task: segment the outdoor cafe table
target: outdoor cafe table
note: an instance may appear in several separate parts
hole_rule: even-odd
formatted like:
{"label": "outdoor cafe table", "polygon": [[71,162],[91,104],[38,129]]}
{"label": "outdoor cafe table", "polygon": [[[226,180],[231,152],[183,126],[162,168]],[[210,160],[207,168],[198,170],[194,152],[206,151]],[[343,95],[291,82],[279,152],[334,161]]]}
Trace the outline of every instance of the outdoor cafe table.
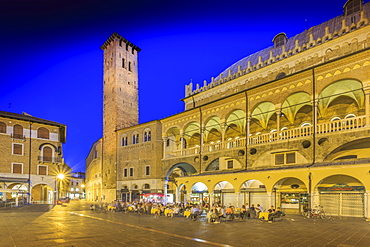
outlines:
{"label": "outdoor cafe table", "polygon": [[155,214],[159,212],[159,209],[157,208],[152,208],[151,210],[151,214]]}
{"label": "outdoor cafe table", "polygon": [[185,217],[188,218],[190,217],[191,213],[190,211],[185,211],[184,214]]}
{"label": "outdoor cafe table", "polygon": [[266,220],[268,220],[269,213],[267,212],[260,212],[259,215],[259,219]]}
{"label": "outdoor cafe table", "polygon": [[170,212],[171,214],[171,209],[165,209],[164,211],[164,215],[167,216],[169,216]]}

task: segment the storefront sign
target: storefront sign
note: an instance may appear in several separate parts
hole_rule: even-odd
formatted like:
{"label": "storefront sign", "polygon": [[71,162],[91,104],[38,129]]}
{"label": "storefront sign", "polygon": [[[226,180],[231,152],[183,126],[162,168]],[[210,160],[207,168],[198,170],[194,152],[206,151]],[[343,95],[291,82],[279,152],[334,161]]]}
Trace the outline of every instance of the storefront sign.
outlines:
{"label": "storefront sign", "polygon": [[363,191],[365,190],[364,186],[349,186],[346,184],[337,184],[331,187],[318,187],[318,190],[321,191]]}

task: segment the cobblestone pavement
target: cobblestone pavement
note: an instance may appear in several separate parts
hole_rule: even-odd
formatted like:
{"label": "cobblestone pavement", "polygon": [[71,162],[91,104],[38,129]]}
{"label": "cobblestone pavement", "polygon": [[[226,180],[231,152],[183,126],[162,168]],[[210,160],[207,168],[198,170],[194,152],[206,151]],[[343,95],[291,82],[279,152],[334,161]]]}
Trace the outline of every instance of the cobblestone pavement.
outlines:
{"label": "cobblestone pavement", "polygon": [[0,247],[17,246],[70,246],[80,247],[91,246],[191,246],[259,246],[282,246],[286,247],[295,246],[326,246],[349,247],[354,246],[361,247],[370,246],[370,224],[363,219],[347,219],[319,220],[305,219],[300,216],[287,216],[280,222],[268,223],[255,220],[239,221],[231,221],[219,224],[209,224],[204,220],[192,221],[183,217],[168,218],[164,217],[157,219],[150,215],[139,215],[132,213],[110,212],[106,213],[90,211],[88,202],[74,201],[65,206],[33,205],[11,209],[0,209]]}

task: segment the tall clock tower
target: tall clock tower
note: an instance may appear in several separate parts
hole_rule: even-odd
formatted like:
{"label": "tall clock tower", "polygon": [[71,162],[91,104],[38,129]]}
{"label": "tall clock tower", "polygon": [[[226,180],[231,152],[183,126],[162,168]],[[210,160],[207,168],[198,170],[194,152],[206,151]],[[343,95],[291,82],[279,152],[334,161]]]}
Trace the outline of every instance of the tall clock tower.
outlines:
{"label": "tall clock tower", "polygon": [[116,199],[117,183],[117,170],[116,151],[120,138],[116,136],[116,130],[139,124],[138,123],[138,54],[141,49],[124,38],[117,33],[113,33],[101,47],[104,53],[103,111],[103,138],[102,183],[102,193],[103,201],[111,201]]}

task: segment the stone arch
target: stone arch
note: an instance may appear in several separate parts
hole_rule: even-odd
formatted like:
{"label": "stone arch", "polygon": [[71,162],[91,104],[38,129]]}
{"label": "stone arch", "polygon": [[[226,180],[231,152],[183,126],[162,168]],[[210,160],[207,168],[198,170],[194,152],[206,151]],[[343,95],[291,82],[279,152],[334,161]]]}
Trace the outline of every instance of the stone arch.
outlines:
{"label": "stone arch", "polygon": [[[226,119],[226,125],[227,127],[231,127],[232,125],[232,130],[234,130],[234,132],[238,132],[239,137],[240,136],[245,135],[246,115],[244,111],[240,109],[236,109],[229,113],[229,114]],[[226,139],[228,135],[228,133],[227,135],[228,129],[226,129]]]}
{"label": "stone arch", "polygon": [[213,116],[209,118],[208,118],[205,125],[204,137],[205,143],[215,142],[223,140],[222,139],[222,134],[221,121],[219,117],[217,116]]}
{"label": "stone arch", "polygon": [[193,147],[200,146],[201,137],[200,136],[200,124],[197,122],[194,121],[187,124],[184,129],[184,138],[186,141],[188,145],[186,146],[189,148]]}
{"label": "stone arch", "polygon": [[335,174],[324,178],[318,182],[314,188],[317,196],[314,200],[314,204],[317,205],[323,206],[324,210],[334,216],[364,217],[365,213],[365,195],[366,189],[364,185],[361,181],[356,178],[352,176],[341,174]]}
{"label": "stone arch", "polygon": [[253,108],[251,115],[251,130],[252,132],[256,132],[267,129],[268,123],[271,117],[271,116],[275,114],[275,107],[273,103],[271,102],[266,101],[260,103]]}
{"label": "stone arch", "polygon": [[190,190],[190,200],[192,204],[200,204],[204,206],[207,203],[209,203],[209,192],[208,188],[204,183],[200,182],[197,182],[193,184]]}
{"label": "stone arch", "polygon": [[[166,175],[166,179],[171,179],[171,174],[174,173],[180,174],[177,176],[187,176],[192,174],[197,173],[197,171],[191,164],[182,162],[183,163],[178,163],[174,165],[167,171]],[[176,178],[176,175],[175,176]]]}
{"label": "stone arch", "polygon": [[44,183],[41,183],[33,185],[31,192],[32,196],[32,203],[45,204],[52,204],[53,202],[56,198],[54,198],[55,196],[53,192],[53,188],[50,186]]}
{"label": "stone arch", "polygon": [[285,100],[282,105],[282,109],[281,110],[284,115],[285,118],[292,124],[296,123],[295,122],[296,117],[299,112],[304,106],[308,106],[312,107],[311,98],[311,96],[306,92],[297,92],[288,96]]}
{"label": "stone arch", "polygon": [[361,82],[357,80],[353,79],[344,79],[339,81],[334,82],[325,87],[321,92],[318,97],[319,101],[318,107],[321,117],[327,116],[327,111],[332,102],[339,97],[347,97],[353,100],[356,104],[359,109],[363,109],[364,105],[364,97],[363,86]]}
{"label": "stone arch", "polygon": [[269,205],[267,192],[265,184],[259,180],[255,179],[251,179],[244,181],[240,186],[240,192],[242,196],[243,198],[244,196],[244,202],[249,204],[250,206],[252,205],[257,206],[255,205],[260,204],[263,208],[267,208]]}
{"label": "stone arch", "polygon": [[276,205],[280,205],[282,211],[286,213],[298,214],[304,210],[304,208],[307,208],[309,204],[308,189],[307,185],[301,179],[293,177],[286,177],[277,181],[274,185],[273,190],[275,193]]}
{"label": "stone arch", "polygon": [[214,203],[220,204],[225,206],[226,207],[233,205],[234,207],[236,204],[236,198],[234,186],[233,184],[227,181],[221,181],[216,183],[213,189]]}
{"label": "stone arch", "polygon": [[343,160],[345,160],[367,158],[369,157],[370,149],[370,138],[363,138],[355,140],[346,143],[330,151],[328,155],[324,158],[324,161]]}

